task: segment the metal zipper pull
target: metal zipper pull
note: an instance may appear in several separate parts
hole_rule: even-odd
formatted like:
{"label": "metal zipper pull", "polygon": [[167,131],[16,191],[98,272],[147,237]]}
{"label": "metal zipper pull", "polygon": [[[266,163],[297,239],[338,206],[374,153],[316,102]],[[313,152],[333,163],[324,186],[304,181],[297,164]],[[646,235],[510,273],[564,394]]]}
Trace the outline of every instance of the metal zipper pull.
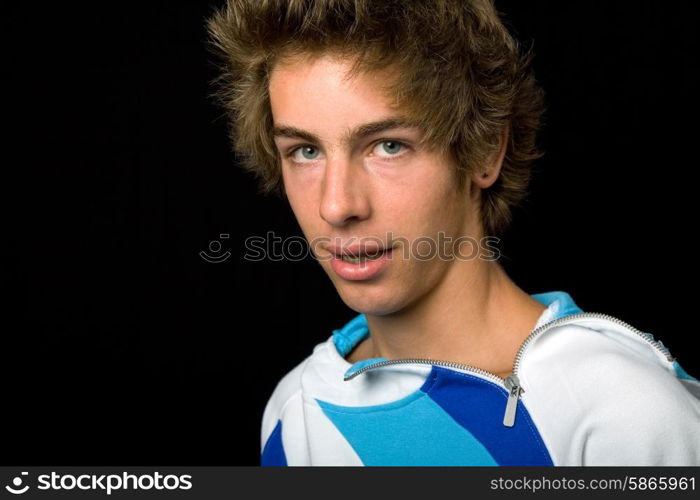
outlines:
{"label": "metal zipper pull", "polygon": [[514,425],[517,407],[517,404],[522,388],[519,383],[518,377],[514,374],[504,379],[504,383],[509,392],[508,398],[503,421],[503,426],[511,427]]}

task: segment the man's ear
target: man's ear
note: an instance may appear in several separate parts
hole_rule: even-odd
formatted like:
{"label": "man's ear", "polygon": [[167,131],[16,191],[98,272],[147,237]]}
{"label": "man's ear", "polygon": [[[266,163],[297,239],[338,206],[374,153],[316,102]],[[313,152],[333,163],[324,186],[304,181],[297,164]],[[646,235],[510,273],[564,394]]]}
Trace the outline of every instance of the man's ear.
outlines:
{"label": "man's ear", "polygon": [[509,137],[509,124],[505,126],[502,134],[499,148],[483,166],[483,167],[475,170],[471,177],[474,186],[483,189],[490,187],[496,180],[500,172],[507,148]]}

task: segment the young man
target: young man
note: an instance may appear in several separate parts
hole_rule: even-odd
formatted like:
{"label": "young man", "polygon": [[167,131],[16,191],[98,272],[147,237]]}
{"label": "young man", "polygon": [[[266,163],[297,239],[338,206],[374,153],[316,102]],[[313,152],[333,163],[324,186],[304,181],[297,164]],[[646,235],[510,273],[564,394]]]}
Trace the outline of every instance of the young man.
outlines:
{"label": "young man", "polygon": [[489,248],[487,237],[500,235],[508,225],[510,210],[524,195],[533,161],[538,157],[534,141],[542,108],[542,95],[530,70],[530,57],[522,55],[488,0],[269,0],[232,0],[208,22],[214,42],[225,58],[221,95],[231,115],[234,144],[246,167],[259,174],[265,188],[285,194],[315,255],[345,303],[360,314],[336,331],[278,383],[265,409],[261,432],[262,465],[700,465],[700,382],[685,373],[664,346],[652,336],[606,314],[584,313],[564,291],[528,295],[509,279]]}

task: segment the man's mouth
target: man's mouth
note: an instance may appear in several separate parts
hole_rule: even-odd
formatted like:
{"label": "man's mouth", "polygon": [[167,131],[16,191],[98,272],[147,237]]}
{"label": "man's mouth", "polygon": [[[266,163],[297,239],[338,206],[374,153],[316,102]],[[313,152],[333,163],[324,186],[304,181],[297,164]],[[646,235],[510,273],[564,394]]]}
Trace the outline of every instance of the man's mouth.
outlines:
{"label": "man's mouth", "polygon": [[367,261],[371,261],[376,260],[391,252],[391,248],[387,249],[376,250],[366,253],[362,253],[356,256],[345,253],[341,254],[340,258],[345,262],[356,264],[359,264]]}
{"label": "man's mouth", "polygon": [[350,245],[332,245],[327,248],[333,257],[330,264],[336,275],[345,280],[352,281],[364,281],[373,280],[380,277],[389,265],[389,256],[392,251],[393,245],[385,245],[381,242],[374,242],[372,243],[357,243]]}

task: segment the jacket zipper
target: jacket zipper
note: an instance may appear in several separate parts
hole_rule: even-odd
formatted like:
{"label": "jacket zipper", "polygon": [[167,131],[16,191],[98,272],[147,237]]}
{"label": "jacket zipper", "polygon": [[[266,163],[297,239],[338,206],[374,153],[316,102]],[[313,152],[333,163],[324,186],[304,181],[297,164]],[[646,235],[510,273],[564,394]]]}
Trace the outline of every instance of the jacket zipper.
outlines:
{"label": "jacket zipper", "polygon": [[548,322],[533,330],[522,342],[516,354],[511,375],[503,378],[493,373],[474,366],[448,361],[425,358],[404,358],[385,360],[364,366],[348,376],[344,377],[345,382],[367,371],[386,366],[401,364],[427,364],[450,368],[455,368],[479,375],[492,381],[504,388],[508,395],[503,421],[504,426],[510,427],[514,426],[517,407],[517,403],[521,394],[526,390],[521,386],[517,375],[523,355],[528,345],[537,337],[549,329],[579,319],[602,319],[611,321],[639,336],[654,348],[661,352],[669,362],[673,362],[675,359],[661,341],[654,339],[652,334],[644,332],[617,318],[607,314],[590,312],[582,312],[565,316]]}

